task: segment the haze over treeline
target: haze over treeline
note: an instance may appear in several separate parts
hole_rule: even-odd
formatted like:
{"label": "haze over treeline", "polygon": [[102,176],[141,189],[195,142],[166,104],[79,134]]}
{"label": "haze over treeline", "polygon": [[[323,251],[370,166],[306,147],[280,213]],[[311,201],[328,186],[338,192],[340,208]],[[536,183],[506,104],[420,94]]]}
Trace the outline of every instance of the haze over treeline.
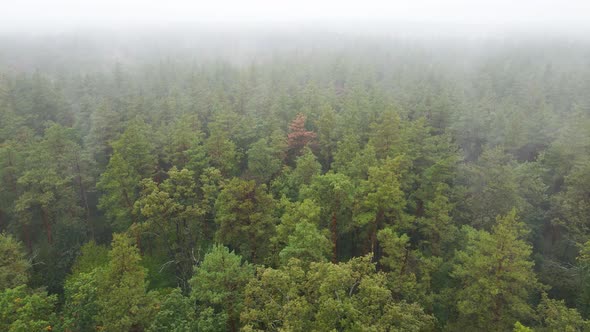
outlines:
{"label": "haze over treeline", "polygon": [[[229,9],[224,19],[206,18],[206,11],[219,12],[221,4],[202,7],[201,20],[185,21],[198,6],[181,9],[128,3],[120,11],[105,15],[115,2],[107,1],[93,13],[64,0],[26,18],[26,8],[17,4],[2,14],[16,25],[0,24],[0,331],[584,331],[590,329],[590,44],[580,12],[585,5],[562,4],[563,15],[551,11],[550,1],[539,1],[536,8],[521,4],[504,16],[497,14],[510,7],[504,0],[477,11],[454,6],[425,9],[427,18],[407,12],[393,20],[392,7],[372,7],[363,14],[348,2],[330,16],[324,3],[304,18],[300,5],[290,4],[291,14],[279,9],[243,6]],[[253,13],[262,11],[255,19],[238,19],[239,14]]]}
{"label": "haze over treeline", "polygon": [[473,69],[492,58],[517,54],[522,57],[529,57],[534,61],[545,61],[575,68],[584,64],[590,48],[590,39],[587,34],[562,34],[550,29],[543,32],[511,30],[478,30],[478,25],[424,24],[380,24],[355,21],[335,23],[306,24],[310,21],[291,23],[273,23],[229,24],[209,23],[184,25],[174,24],[168,27],[140,26],[91,28],[81,28],[55,33],[30,33],[24,32],[0,34],[0,63],[6,71],[27,72],[38,70],[54,74],[59,71],[83,74],[104,69],[117,63],[135,68],[163,61],[197,65],[205,63],[220,62],[241,66],[271,61],[278,58],[291,59],[296,57],[323,60],[341,57],[352,57],[365,63],[390,61],[399,64],[414,57],[436,71]]}

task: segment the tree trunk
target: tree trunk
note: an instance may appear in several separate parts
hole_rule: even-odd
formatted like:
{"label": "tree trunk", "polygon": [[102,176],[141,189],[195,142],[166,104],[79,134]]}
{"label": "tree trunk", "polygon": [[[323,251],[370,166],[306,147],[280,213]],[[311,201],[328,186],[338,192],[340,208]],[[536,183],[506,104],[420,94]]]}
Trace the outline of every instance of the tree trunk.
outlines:
{"label": "tree trunk", "polygon": [[403,263],[401,268],[400,271],[400,277],[404,275],[405,274],[408,263],[409,255],[409,250],[406,248],[405,250]]}
{"label": "tree trunk", "polygon": [[126,190],[123,190],[123,194],[125,201],[125,203],[128,209],[133,222],[135,222],[135,218],[133,214],[133,206]]}
{"label": "tree trunk", "polygon": [[28,223],[24,225],[24,234],[27,247],[29,252],[32,252],[32,244],[30,230],[30,226]]}
{"label": "tree trunk", "polygon": [[[500,320],[501,320],[503,303],[503,299],[501,295],[503,293],[496,295],[495,298],[493,310],[493,320],[495,324],[495,326],[499,326]],[[502,273],[503,269],[503,263],[504,259],[502,258],[501,258],[498,265],[496,269],[496,277],[497,277]],[[503,244],[500,248],[500,251],[504,250],[503,249]]]}
{"label": "tree trunk", "polygon": [[418,200],[416,212],[416,217],[419,217],[417,218],[423,217],[425,211],[424,210],[424,202],[422,200]]}
{"label": "tree trunk", "polygon": [[141,255],[143,253],[142,249],[141,236],[140,232],[136,229],[135,230],[136,244],[138,249]]}
{"label": "tree trunk", "polygon": [[338,251],[337,242],[338,238],[337,229],[337,221],[336,212],[333,212],[332,216],[331,227],[331,231],[333,247],[333,254],[332,261],[333,263],[337,263],[337,255]]}
{"label": "tree trunk", "polygon": [[81,171],[78,159],[76,163],[77,175],[77,179],[79,187],[80,192],[80,196],[86,212],[86,228],[87,234],[91,239],[95,239],[94,230],[91,221],[91,215],[90,211],[86,191],[82,179]]}
{"label": "tree trunk", "polygon": [[257,241],[255,237],[251,237],[252,246],[251,251],[251,258],[252,262],[256,262],[257,256]]}
{"label": "tree trunk", "polygon": [[235,318],[234,319],[235,314],[234,313],[233,301],[234,300],[230,299],[228,305],[228,320],[227,324],[229,328],[229,331],[233,332],[237,332],[238,330]]}
{"label": "tree trunk", "polygon": [[378,250],[379,245],[377,239],[377,233],[381,227],[382,222],[384,218],[384,212],[381,208],[377,215],[372,227],[370,239],[371,243],[371,251],[373,255],[373,261],[377,261],[379,257]]}
{"label": "tree trunk", "polygon": [[[17,182],[13,172],[9,172],[6,176],[7,178],[7,182],[11,183],[10,184],[11,192],[16,195],[17,193]],[[12,169],[14,166],[12,157],[12,153],[8,153],[8,169]],[[7,150],[10,151],[10,150],[11,149]]]}
{"label": "tree trunk", "polygon": [[52,244],[52,230],[51,223],[50,223],[47,211],[45,207],[42,207],[41,210],[42,221],[43,221],[45,227],[47,238],[48,243],[51,244]]}

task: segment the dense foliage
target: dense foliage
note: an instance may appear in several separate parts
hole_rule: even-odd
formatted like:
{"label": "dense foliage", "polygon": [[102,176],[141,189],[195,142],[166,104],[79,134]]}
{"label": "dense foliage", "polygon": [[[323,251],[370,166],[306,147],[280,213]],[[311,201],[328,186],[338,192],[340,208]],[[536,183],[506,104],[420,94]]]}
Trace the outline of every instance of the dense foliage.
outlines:
{"label": "dense foliage", "polygon": [[[345,40],[320,47],[300,45],[258,50],[258,57],[235,59],[222,56],[211,62],[194,54],[129,56],[119,63],[99,57],[60,63],[50,54],[32,64],[0,60],[0,330],[5,331],[543,331],[580,331],[590,328],[590,44],[570,42],[479,43],[463,41],[465,47],[424,42],[408,43],[384,39],[379,42]],[[68,48],[58,51],[68,58]]]}

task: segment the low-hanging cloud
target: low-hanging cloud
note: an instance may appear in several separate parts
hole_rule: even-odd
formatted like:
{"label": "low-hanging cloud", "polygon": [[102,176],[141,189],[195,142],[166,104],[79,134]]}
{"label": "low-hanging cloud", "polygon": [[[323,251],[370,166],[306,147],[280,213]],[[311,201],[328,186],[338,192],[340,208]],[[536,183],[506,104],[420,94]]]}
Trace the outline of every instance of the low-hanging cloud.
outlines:
{"label": "low-hanging cloud", "polygon": [[345,0],[288,0],[284,1],[268,0],[241,1],[237,0],[198,1],[182,0],[107,0],[95,1],[73,0],[31,0],[5,1],[0,12],[0,31],[23,31],[41,32],[85,28],[102,28],[126,26],[168,26],[172,24],[259,24],[305,22],[309,24],[360,21],[370,24],[406,23],[440,25],[458,25],[460,30],[480,29],[493,30],[512,28],[524,30],[554,30],[574,33],[589,28],[590,1],[524,0],[520,1],[506,0],[449,0],[445,1],[435,0],[394,1],[378,0],[355,1]]}

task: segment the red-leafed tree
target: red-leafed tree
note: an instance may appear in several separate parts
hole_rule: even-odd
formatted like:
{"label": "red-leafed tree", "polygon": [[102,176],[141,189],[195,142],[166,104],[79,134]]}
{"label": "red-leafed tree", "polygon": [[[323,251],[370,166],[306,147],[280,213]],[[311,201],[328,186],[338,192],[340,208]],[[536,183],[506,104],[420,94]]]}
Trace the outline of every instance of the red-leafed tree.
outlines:
{"label": "red-leafed tree", "polygon": [[303,148],[313,142],[317,135],[313,132],[305,129],[306,114],[298,113],[295,119],[289,124],[288,145],[288,152],[290,159],[300,154]]}

